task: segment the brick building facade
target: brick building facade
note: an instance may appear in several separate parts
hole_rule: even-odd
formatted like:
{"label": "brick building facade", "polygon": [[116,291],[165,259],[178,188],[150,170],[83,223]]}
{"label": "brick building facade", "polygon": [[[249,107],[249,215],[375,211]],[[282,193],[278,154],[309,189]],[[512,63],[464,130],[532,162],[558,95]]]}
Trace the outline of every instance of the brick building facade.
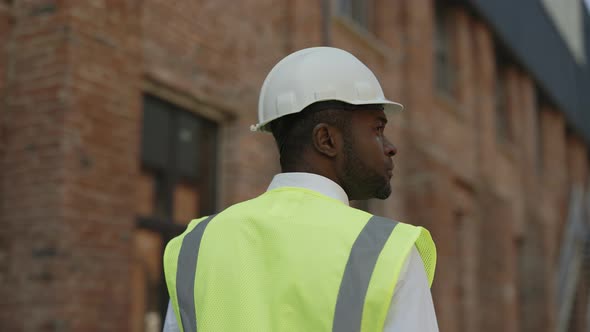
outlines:
{"label": "brick building facade", "polygon": [[[0,331],[156,331],[161,327],[160,315],[167,300],[162,289],[161,255],[164,242],[191,219],[263,193],[279,165],[271,136],[251,133],[248,127],[256,122],[257,94],[265,75],[280,58],[297,49],[324,44],[345,48],[360,58],[376,73],[388,97],[404,104],[407,110],[391,119],[387,132],[398,149],[392,198],[358,204],[372,212],[429,228],[437,244],[439,257],[433,294],[441,331],[553,331],[557,323],[555,274],[573,185],[589,188],[589,145],[521,64],[504,48],[491,27],[476,12],[462,5],[430,0],[394,1],[372,0],[364,11],[345,9],[349,1],[275,0],[216,1],[110,0],[74,1],[60,0],[17,0],[0,2],[0,274]],[[569,331],[585,331],[589,280],[580,278]]]}

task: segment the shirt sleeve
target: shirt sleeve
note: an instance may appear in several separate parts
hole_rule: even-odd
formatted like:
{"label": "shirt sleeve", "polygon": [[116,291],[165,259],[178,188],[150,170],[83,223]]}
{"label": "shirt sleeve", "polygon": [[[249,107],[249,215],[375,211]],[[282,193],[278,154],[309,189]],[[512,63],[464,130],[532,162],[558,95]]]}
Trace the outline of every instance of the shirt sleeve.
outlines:
{"label": "shirt sleeve", "polygon": [[169,302],[165,319],[163,327],[163,332],[180,332],[179,326],[170,301]]}
{"label": "shirt sleeve", "polygon": [[421,257],[414,245],[403,266],[395,288],[391,303],[384,326],[383,332],[408,331],[431,332],[438,332],[438,326],[431,293],[428,280]]}

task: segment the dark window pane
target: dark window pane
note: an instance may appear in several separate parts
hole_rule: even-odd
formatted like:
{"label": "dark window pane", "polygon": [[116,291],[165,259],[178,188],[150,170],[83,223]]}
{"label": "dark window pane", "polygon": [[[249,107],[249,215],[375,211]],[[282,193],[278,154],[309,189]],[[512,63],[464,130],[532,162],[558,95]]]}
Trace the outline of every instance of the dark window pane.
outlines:
{"label": "dark window pane", "polygon": [[141,150],[141,155],[144,165],[150,168],[161,169],[165,168],[168,162],[169,155],[168,154],[170,143],[171,115],[167,105],[151,97],[144,98],[144,111],[142,131]]}
{"label": "dark window pane", "polygon": [[497,74],[498,76],[496,80],[495,102],[496,116],[495,115],[496,123],[496,130],[498,138],[503,141],[509,141],[511,138],[509,120],[509,113],[508,109],[506,79],[504,71],[500,70]]}
{"label": "dark window pane", "polygon": [[435,84],[438,92],[451,97],[453,95],[454,81],[454,68],[452,60],[451,30],[450,25],[449,11],[445,8],[438,6],[437,5],[435,15],[434,55],[435,67]]}
{"label": "dark window pane", "polygon": [[141,149],[143,166],[153,177],[155,185],[153,215],[165,220],[178,221],[174,212],[175,193],[174,189],[180,182],[192,187],[200,196],[198,209],[202,213],[213,213],[215,208],[215,198],[217,147],[217,124],[153,96],[144,96],[144,114]]}
{"label": "dark window pane", "polygon": [[340,15],[347,17],[365,29],[370,30],[372,19],[373,9],[372,11],[373,1],[371,0],[339,0],[338,8]]}
{"label": "dark window pane", "polygon": [[201,156],[201,151],[199,151],[200,129],[200,123],[196,117],[187,113],[180,113],[178,116],[178,129],[176,133],[176,166],[180,176],[196,179],[199,174],[199,158],[207,156]]}

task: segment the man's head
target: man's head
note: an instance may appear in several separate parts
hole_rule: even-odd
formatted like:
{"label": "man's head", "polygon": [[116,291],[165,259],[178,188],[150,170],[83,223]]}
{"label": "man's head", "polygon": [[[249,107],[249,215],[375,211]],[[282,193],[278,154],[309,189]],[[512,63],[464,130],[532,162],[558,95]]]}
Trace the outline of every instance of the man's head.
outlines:
{"label": "man's head", "polygon": [[342,186],[351,200],[374,198],[386,199],[391,193],[390,179],[392,175],[393,165],[391,158],[397,153],[396,148],[385,138],[383,131],[387,122],[382,106],[378,104],[360,105],[353,105],[337,101],[327,101],[312,104],[300,112],[284,116],[271,122],[270,127],[279,149],[282,172],[309,172],[326,176]]}
{"label": "man's head", "polygon": [[371,70],[353,55],[346,51],[330,47],[313,47],[294,52],[278,62],[267,75],[261,88],[258,109],[258,123],[251,126],[251,131],[272,132],[278,144],[283,172],[311,172],[330,178],[342,186],[350,199],[387,198],[392,191],[389,182],[393,166],[391,157],[396,154],[396,149],[383,134],[386,121],[384,110],[389,113],[403,110],[403,105],[385,98],[381,85]]}

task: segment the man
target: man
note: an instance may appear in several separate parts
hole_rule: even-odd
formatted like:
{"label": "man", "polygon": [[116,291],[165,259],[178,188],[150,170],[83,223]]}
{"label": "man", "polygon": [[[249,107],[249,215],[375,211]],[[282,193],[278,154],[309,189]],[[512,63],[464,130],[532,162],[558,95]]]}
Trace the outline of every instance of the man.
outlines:
{"label": "man", "polygon": [[379,83],[371,71],[350,53],[335,48],[317,47],[295,52],[282,60],[271,70],[261,89],[259,105],[259,123],[251,128],[255,131],[272,132],[279,148],[282,173],[275,176],[266,193],[254,199],[234,205],[216,215],[193,220],[184,234],[168,243],[164,259],[166,279],[171,299],[164,331],[312,331],[438,331],[429,285],[433,281],[436,253],[430,235],[425,229],[383,218],[349,207],[349,201],[373,198],[386,199],[391,193],[390,181],[394,167],[392,160],[397,150],[384,134],[388,112],[402,109],[401,105],[385,99]]}

